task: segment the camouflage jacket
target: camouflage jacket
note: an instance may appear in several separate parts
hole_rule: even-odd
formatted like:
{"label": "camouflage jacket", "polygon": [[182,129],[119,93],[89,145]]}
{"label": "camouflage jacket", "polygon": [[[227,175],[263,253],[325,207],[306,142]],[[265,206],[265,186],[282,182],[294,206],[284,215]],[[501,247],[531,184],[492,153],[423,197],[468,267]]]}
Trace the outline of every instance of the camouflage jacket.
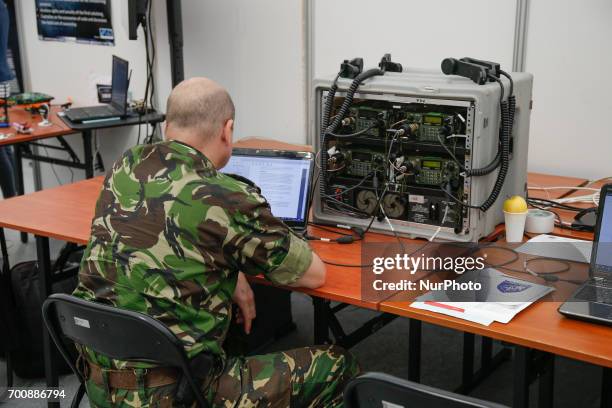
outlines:
{"label": "camouflage jacket", "polygon": [[[273,283],[284,285],[293,283],[301,277],[310,264],[312,256],[309,246],[271,213],[269,205],[256,188],[217,171],[204,155],[188,145],[173,140],[150,145],[137,146],[126,152],[115,164],[105,179],[92,223],[91,236],[81,266],[76,296],[151,315],[166,324],[182,341],[190,358],[203,351],[225,358],[222,346],[230,323],[232,298],[239,270],[250,275],[261,274]],[[88,353],[99,365],[120,368],[134,364],[113,361]]]}

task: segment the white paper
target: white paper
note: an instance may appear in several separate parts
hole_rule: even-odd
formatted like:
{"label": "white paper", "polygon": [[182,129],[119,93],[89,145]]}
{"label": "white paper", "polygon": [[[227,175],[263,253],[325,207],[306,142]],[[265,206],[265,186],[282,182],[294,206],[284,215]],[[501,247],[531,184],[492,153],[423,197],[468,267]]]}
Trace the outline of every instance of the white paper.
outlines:
{"label": "white paper", "polygon": [[[495,320],[488,316],[484,315],[476,311],[468,309],[464,309],[464,312],[437,306],[433,304],[424,302],[413,302],[410,306],[415,308],[439,313],[458,318],[487,326],[488,326]],[[450,304],[452,306],[462,308],[460,305],[464,305],[464,303],[455,302]]]}

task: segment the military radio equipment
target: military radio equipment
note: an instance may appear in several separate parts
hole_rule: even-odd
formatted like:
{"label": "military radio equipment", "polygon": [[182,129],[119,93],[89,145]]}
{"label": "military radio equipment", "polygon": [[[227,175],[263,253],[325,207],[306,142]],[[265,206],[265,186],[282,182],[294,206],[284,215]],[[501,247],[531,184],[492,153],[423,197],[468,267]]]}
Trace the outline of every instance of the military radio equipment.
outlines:
{"label": "military radio equipment", "polygon": [[503,222],[502,198],[517,194],[526,195],[526,174],[532,82],[532,75],[525,73],[506,73],[495,63],[469,58],[456,59],[448,58],[443,61],[442,70],[405,69],[385,54],[378,68],[363,71],[363,64],[344,63],[338,77],[314,80],[314,105],[312,121],[316,128],[315,146],[320,158],[319,184],[313,199],[314,222],[343,224],[411,237],[432,237],[455,241],[475,241],[491,233],[497,224]]}

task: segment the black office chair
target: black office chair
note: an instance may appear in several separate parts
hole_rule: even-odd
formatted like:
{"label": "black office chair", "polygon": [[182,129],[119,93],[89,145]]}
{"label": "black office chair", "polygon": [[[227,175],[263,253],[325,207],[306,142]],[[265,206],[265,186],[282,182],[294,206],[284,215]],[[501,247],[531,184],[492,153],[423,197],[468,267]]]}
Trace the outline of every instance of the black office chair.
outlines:
{"label": "black office chair", "polygon": [[[180,368],[187,382],[181,385],[189,385],[196,401],[203,408],[208,407],[200,386],[195,379],[182,343],[168,327],[148,315],[88,301],[64,294],[53,294],[43,303],[43,318],[51,337],[62,355],[80,381],[80,387],[72,402],[72,408],[77,408],[85,392],[85,380],[75,366],[75,357],[70,355],[63,338],[67,338],[76,343],[83,345],[111,358],[121,360],[147,362],[162,366]],[[212,357],[208,371],[212,370]]]}
{"label": "black office chair", "polygon": [[352,380],[346,387],[344,391],[344,398],[345,408],[465,408],[507,408],[505,406],[450,392],[405,380],[386,374],[373,372],[364,374]]}

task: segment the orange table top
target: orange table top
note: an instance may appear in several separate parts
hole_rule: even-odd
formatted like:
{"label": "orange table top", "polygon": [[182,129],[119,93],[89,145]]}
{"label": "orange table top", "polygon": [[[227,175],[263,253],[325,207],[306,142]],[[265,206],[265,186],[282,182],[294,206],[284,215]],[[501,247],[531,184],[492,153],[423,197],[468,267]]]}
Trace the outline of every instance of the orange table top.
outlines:
{"label": "orange table top", "polygon": [[[74,183],[0,201],[0,227],[6,228],[79,244],[85,244],[89,241],[91,221],[94,215],[95,204],[104,178],[100,176],[95,178]],[[361,301],[361,283],[359,279],[360,268],[329,266],[326,285],[315,290],[297,289],[303,292],[324,297],[331,300],[354,304],[365,308],[376,309],[378,301]],[[360,244],[343,245],[320,242],[313,242],[313,248],[323,259],[350,264],[360,264]],[[332,233],[311,227],[314,235],[325,237],[333,237]],[[257,277],[255,281],[266,283],[265,279]],[[387,240],[392,237],[381,236],[380,240]]]}
{"label": "orange table top", "polygon": [[0,227],[7,228],[65,241],[81,244],[87,244],[90,234],[91,221],[94,215],[95,205],[103,180],[103,176],[97,177],[20,196],[14,197],[0,201]]}
{"label": "orange table top", "polygon": [[552,199],[560,198],[573,193],[572,188],[560,189],[543,190],[536,188],[547,187],[555,187],[559,186],[574,187],[580,187],[586,184],[589,180],[582,178],[559,176],[539,173],[529,172],[527,179],[529,189],[528,193],[529,197],[535,198]]}
{"label": "orange table top", "polygon": [[[612,328],[606,326],[567,318],[557,312],[557,308],[576,290],[577,285],[568,282],[560,281],[552,284],[556,290],[518,314],[507,324],[494,322],[489,327],[438,313],[417,309],[410,306],[417,293],[408,297],[406,292],[394,294],[380,303],[378,310],[435,324],[441,326],[468,332],[559,355],[612,368]],[[525,260],[539,257],[516,252],[517,259],[505,267],[496,267],[501,272],[525,280],[541,284],[546,284],[542,279],[534,277],[526,273],[518,273],[524,269],[523,264]],[[562,279],[580,281],[586,280],[588,276],[588,263],[571,263],[570,269],[558,276]],[[488,252],[487,262],[493,265],[502,264],[508,259],[507,251],[493,250]],[[495,246],[509,245],[503,241],[498,241]]]}
{"label": "orange table top", "polygon": [[519,314],[508,324],[503,324],[495,322],[489,326],[485,326],[449,316],[428,311],[411,308],[408,302],[400,302],[390,300],[381,302],[379,310],[405,317],[412,318],[437,325],[488,337],[594,364],[612,368],[612,328],[606,326],[584,322],[567,318],[557,312],[560,302],[537,302]]}
{"label": "orange table top", "polygon": [[[34,131],[29,134],[18,134],[16,130],[12,127],[8,128],[0,129],[0,147],[1,146],[33,141],[35,140],[62,136],[77,133],[69,127],[57,116],[57,112],[61,111],[61,108],[57,106],[52,106],[49,120],[52,124],[50,126],[42,127],[37,124],[43,120],[39,114],[32,114],[19,107],[14,107],[9,109],[9,120],[12,122],[28,122]],[[1,135],[10,135],[3,138]]]}
{"label": "orange table top", "polygon": [[[528,173],[528,185],[531,187],[553,187],[557,186],[580,187],[590,187],[599,188],[605,181],[601,181],[590,185],[587,179],[571,177],[550,175],[538,173]],[[534,189],[529,189],[529,197],[547,199],[555,199],[589,194],[590,192],[586,190],[566,189],[542,190]],[[556,227],[552,234],[563,237],[587,240],[593,240],[593,232],[576,231],[564,228]],[[560,215],[562,222],[572,222],[577,212],[555,209],[553,210]],[[582,208],[588,208],[594,205],[591,203],[575,203],[570,205]]]}
{"label": "orange table top", "polygon": [[[570,238],[574,238],[592,240],[594,234],[591,232],[573,231],[568,229],[556,228],[554,234]],[[556,211],[564,222],[572,222],[577,213],[572,211],[562,210],[556,210]],[[612,183],[612,179],[605,179],[592,182],[587,182],[583,187],[595,188],[599,190],[605,183]],[[584,190],[576,190],[565,197],[573,197],[589,195],[596,191]],[[575,203],[570,203],[570,205],[581,208],[590,208],[595,206],[595,202],[577,202]]]}
{"label": "orange table top", "polygon": [[[483,335],[601,365],[612,367],[612,328],[566,319],[556,312],[559,302],[538,303],[519,314],[511,323],[504,325],[495,323],[487,327],[435,313],[409,308],[409,302],[384,300],[390,296],[381,294],[379,299],[362,299],[361,286],[361,269],[329,265],[327,282],[324,286],[315,290],[300,289],[304,292],[328,299],[426,321],[434,324]],[[83,244],[88,241],[90,233],[90,223],[94,213],[94,207],[103,179],[99,177],[0,201],[0,226],[52,238]],[[348,245],[312,242],[313,249],[325,260],[345,264],[361,264],[361,242]],[[376,234],[367,234],[367,241],[393,242],[394,237]],[[333,234],[311,226],[311,231],[318,236],[329,237]],[[237,146],[245,146],[239,142]]]}

